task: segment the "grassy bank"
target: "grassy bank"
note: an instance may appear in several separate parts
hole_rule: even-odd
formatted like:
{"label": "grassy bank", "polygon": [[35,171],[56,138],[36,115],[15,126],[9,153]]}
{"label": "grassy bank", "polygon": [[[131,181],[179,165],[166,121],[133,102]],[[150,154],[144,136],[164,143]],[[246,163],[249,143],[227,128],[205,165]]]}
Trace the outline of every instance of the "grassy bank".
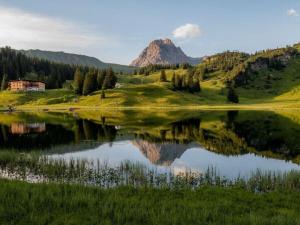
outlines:
{"label": "grassy bank", "polygon": [[204,109],[223,110],[229,109],[244,110],[269,110],[292,109],[299,109],[300,105],[298,97],[288,95],[289,99],[281,98],[276,99],[268,98],[246,98],[240,97],[240,104],[227,103],[226,96],[218,96],[208,92],[204,94],[205,91],[199,94],[191,94],[171,91],[162,84],[150,84],[152,85],[134,86],[106,91],[106,98],[100,101],[100,92],[96,92],[89,96],[82,96],[78,98],[71,91],[65,90],[50,90],[43,93],[22,93],[0,92],[0,110],[6,110],[8,105],[13,105],[16,109],[23,110],[63,111],[64,110],[109,110],[113,109],[120,110],[149,110],[153,109],[166,110],[176,110],[181,109],[200,110]]}
{"label": "grassy bank", "polygon": [[76,185],[58,184],[31,184],[14,181],[0,180],[0,218],[1,224],[23,225],[28,224],[40,225],[45,224],[70,224],[74,225],[107,224],[129,224],[133,225],[162,224],[166,225],[171,224],[216,224],[245,225],[249,224],[278,225],[284,224],[295,225],[300,224],[300,192],[276,192],[257,194],[237,188],[204,187],[193,190],[187,189],[175,190],[144,188],[121,187],[113,189],[101,189]]}
{"label": "grassy bank", "polygon": [[[192,94],[187,92],[179,91],[173,91],[171,87],[171,78],[174,70],[166,70],[168,82],[158,82],[160,72],[156,72],[148,76],[140,75],[124,75],[119,78],[120,87],[114,89],[105,91],[106,95],[106,99],[100,99],[100,92],[95,92],[88,96],[84,96],[76,97],[72,91],[63,89],[53,90],[48,90],[42,93],[28,92],[10,92],[8,91],[0,92],[0,107],[4,108],[10,105],[15,105],[18,109],[29,110],[35,109],[46,110],[67,110],[71,108],[90,109],[110,109],[114,108],[119,109],[151,109],[155,108],[166,109],[178,108],[185,109],[266,109],[300,108],[300,96],[299,79],[295,79],[295,71],[300,70],[300,63],[294,61],[286,70],[272,73],[276,77],[284,76],[284,79],[272,81],[272,88],[268,89],[264,88],[264,80],[251,83],[248,86],[236,88],[240,99],[240,104],[227,103],[226,89],[222,80],[225,75],[221,73],[220,75],[201,82],[201,92]],[[185,73],[185,70],[179,69],[174,72],[181,74]]]}

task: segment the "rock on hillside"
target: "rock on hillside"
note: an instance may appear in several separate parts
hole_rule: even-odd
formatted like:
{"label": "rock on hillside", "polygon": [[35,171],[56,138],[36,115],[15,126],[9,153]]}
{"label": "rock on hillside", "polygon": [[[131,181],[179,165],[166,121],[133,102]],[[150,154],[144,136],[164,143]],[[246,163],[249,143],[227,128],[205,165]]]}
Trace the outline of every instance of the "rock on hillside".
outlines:
{"label": "rock on hillside", "polygon": [[159,64],[164,65],[168,64],[189,63],[193,65],[200,63],[201,59],[199,58],[193,58],[188,56],[182,51],[180,47],[176,47],[173,42],[169,39],[159,39],[151,42],[148,47],[145,48],[142,52],[137,59],[136,59],[130,64],[131,66],[142,67],[147,66],[153,64]]}

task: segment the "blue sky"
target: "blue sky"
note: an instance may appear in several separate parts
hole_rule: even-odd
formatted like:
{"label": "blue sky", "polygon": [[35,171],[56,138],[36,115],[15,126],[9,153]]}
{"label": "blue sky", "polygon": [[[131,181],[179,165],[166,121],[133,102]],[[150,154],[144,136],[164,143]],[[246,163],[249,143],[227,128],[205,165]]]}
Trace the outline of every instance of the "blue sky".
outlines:
{"label": "blue sky", "polygon": [[37,0],[28,0],[24,1],[16,0],[5,1],[0,0],[0,40],[1,46],[6,45],[19,49],[39,48],[45,50],[64,51],[94,56],[103,61],[116,63],[129,64],[148,44],[151,40],[159,38],[170,38],[185,51],[187,55],[198,57],[228,50],[237,50],[249,52],[267,48],[274,48],[300,42],[300,0],[254,0],[250,1],[236,0],[219,1],[215,0],[208,1],[192,0],[167,0],[163,1],[153,0],[149,1],[143,0],[116,0],[104,1],[88,0],[84,1],[58,0],[45,1]]}

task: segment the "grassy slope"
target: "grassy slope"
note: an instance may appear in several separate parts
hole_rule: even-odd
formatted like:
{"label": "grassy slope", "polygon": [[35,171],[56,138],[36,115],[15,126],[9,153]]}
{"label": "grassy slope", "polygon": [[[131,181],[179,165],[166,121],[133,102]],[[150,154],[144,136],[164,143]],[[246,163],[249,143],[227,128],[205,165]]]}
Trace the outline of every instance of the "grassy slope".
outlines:
{"label": "grassy slope", "polygon": [[27,224],[70,224],[74,225],[95,224],[139,224],[165,224],[225,224],[244,224],[270,224],[274,225],[285,224],[293,225],[299,224],[300,218],[300,192],[275,192],[259,194],[236,188],[205,187],[194,190],[172,190],[144,188],[136,188],[124,187],[112,189],[102,189],[73,185],[45,184],[30,184],[22,182],[0,180],[0,220],[2,224],[12,224],[16,225]]}
{"label": "grassy slope", "polygon": [[[159,72],[154,73],[146,77],[142,75],[124,75],[119,78],[121,87],[111,90],[106,90],[106,99],[100,100],[100,93],[96,92],[89,96],[80,97],[78,102],[74,102],[75,97],[71,91],[65,90],[49,90],[44,93],[13,93],[8,91],[0,93],[0,109],[10,104],[21,106],[24,108],[40,107],[41,108],[54,108],[58,109],[74,107],[86,108],[139,107],[149,108],[158,107],[180,107],[203,108],[263,108],[267,109],[272,108],[300,108],[300,59],[292,59],[287,68],[282,71],[262,71],[245,87],[237,89],[240,99],[240,104],[231,104],[226,101],[226,91],[221,81],[224,76],[221,71],[212,75],[209,80],[201,82],[202,91],[198,94],[191,94],[186,92],[172,91],[170,82],[173,71],[167,70],[167,77],[169,82],[158,82],[159,78]],[[184,70],[180,69],[175,71],[178,74],[185,74]],[[266,77],[269,73],[273,77],[267,81]],[[268,88],[265,87],[267,83],[271,86]]]}

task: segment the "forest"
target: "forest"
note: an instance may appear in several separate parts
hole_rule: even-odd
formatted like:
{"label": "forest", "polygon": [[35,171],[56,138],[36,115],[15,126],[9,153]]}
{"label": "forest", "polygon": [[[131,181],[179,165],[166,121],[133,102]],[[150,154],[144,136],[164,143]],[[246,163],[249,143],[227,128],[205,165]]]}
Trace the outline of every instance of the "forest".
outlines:
{"label": "forest", "polygon": [[5,90],[7,87],[8,81],[17,79],[36,80],[42,81],[46,83],[46,89],[53,89],[62,88],[69,81],[72,83],[71,88],[73,88],[73,79],[76,78],[74,83],[75,87],[75,92],[80,95],[82,94],[86,95],[99,89],[107,89],[112,88],[115,86],[117,79],[114,72],[111,68],[109,69],[100,70],[95,68],[64,64],[52,62],[42,59],[27,57],[26,55],[19,51],[14,50],[9,47],[0,48],[0,74],[1,90]]}
{"label": "forest", "polygon": [[55,63],[45,60],[34,58],[30,58],[26,56],[22,53],[12,49],[9,47],[5,47],[0,49],[0,78],[1,82],[2,90],[6,88],[5,85],[10,80],[21,79],[36,80],[45,81],[47,89],[61,88],[67,80],[72,80],[77,66],[66,65],[66,64]]}

